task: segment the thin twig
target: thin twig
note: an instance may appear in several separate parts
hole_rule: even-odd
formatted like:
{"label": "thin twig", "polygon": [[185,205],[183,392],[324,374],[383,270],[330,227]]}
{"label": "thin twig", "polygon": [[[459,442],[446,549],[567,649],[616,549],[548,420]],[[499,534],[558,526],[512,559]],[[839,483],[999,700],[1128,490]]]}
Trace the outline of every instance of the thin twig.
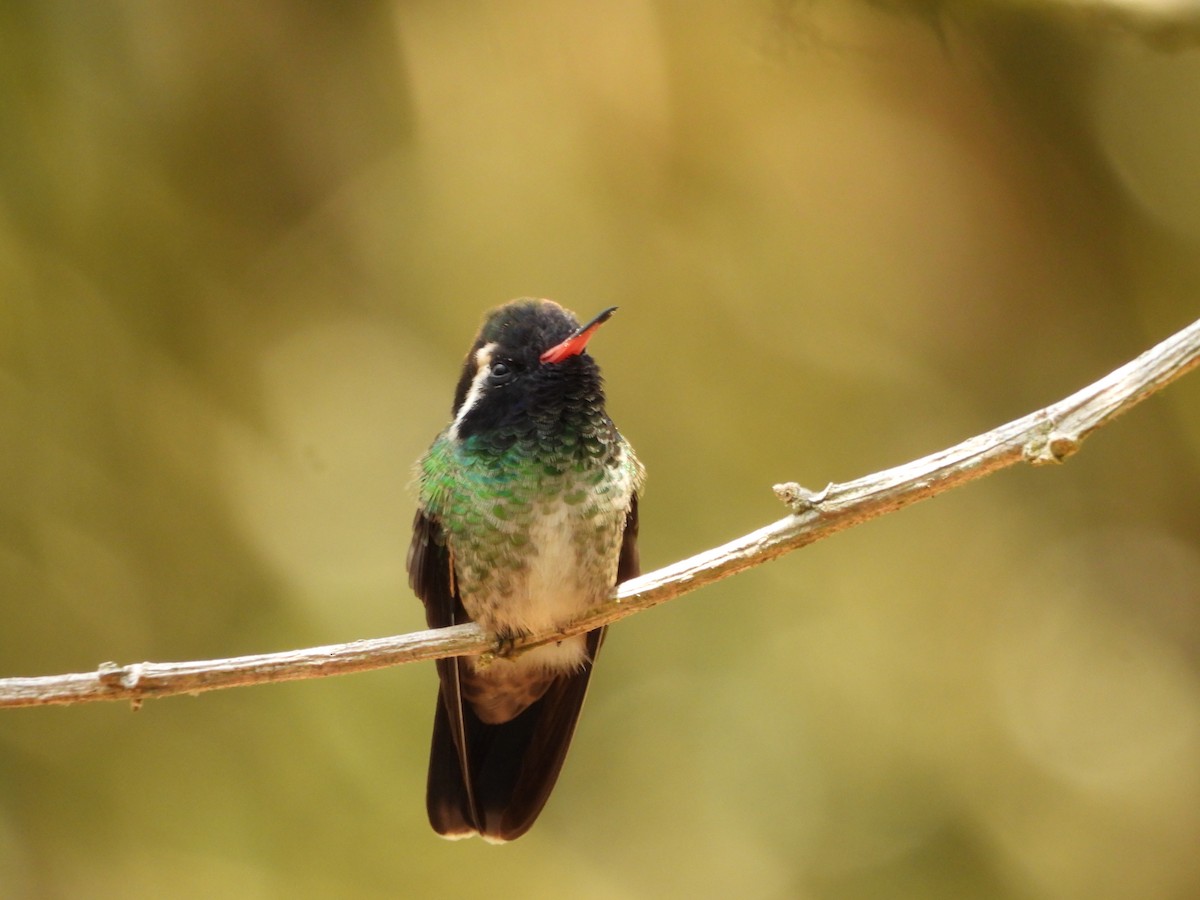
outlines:
{"label": "thin twig", "polygon": [[[875,474],[813,492],[794,484],[776,485],[776,493],[792,508],[792,514],[751,534],[622,584],[609,601],[560,631],[527,636],[503,651],[515,652],[607,624],[662,603],[873,518],[933,496],[1021,461],[1037,464],[1063,462],[1090,433],[1200,364],[1200,324],[1199,320],[1093,384],[1052,405],[936,453]],[[50,676],[0,679],[0,708],[128,699],[136,705],[147,698],[349,673],[450,656],[495,653],[499,646],[496,637],[472,624],[300,650],[216,660],[169,663],[102,664],[95,672]]]}

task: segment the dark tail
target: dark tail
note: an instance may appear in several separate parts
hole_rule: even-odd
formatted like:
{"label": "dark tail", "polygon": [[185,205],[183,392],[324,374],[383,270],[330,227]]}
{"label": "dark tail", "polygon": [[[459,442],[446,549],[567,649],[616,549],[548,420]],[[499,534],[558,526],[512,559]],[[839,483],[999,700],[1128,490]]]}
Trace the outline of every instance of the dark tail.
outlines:
{"label": "dark tail", "polygon": [[[478,834],[490,842],[499,843],[515,839],[525,833],[538,817],[558,778],[587,690],[593,662],[576,673],[558,677],[539,700],[508,722],[499,725],[483,723],[458,694],[458,660],[438,661],[442,678],[434,724],[427,794],[428,817],[435,831],[447,838],[456,839]],[[598,629],[588,634],[589,659],[594,661],[605,629]]]}

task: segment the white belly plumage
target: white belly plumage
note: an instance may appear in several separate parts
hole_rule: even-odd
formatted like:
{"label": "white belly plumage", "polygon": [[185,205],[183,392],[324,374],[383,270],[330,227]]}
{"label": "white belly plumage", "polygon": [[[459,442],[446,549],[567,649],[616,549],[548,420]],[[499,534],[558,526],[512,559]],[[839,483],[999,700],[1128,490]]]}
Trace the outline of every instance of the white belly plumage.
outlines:
{"label": "white belly plumage", "polygon": [[[577,535],[580,529],[590,532],[604,531],[602,523],[590,518],[580,518],[580,507],[558,502],[549,507],[532,524],[528,537],[528,547],[537,549],[525,557],[523,570],[502,599],[463,598],[469,614],[484,626],[503,633],[518,634],[549,630],[572,620],[604,600],[615,581],[617,558],[614,552],[611,560],[580,557],[607,543],[593,539],[579,540]],[[524,671],[534,668],[550,671],[576,671],[586,660],[586,641],[582,635],[521,653],[511,660],[497,660],[493,665],[512,665]],[[614,534],[614,550],[620,539]]]}

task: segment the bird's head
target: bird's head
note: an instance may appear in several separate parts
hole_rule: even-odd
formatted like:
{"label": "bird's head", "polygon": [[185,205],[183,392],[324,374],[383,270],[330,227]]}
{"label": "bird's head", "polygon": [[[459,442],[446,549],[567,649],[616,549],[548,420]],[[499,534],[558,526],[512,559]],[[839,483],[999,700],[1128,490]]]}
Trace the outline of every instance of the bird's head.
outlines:
{"label": "bird's head", "polygon": [[574,314],[551,300],[526,298],[511,302],[489,313],[464,361],[462,374],[455,392],[451,436],[462,440],[476,433],[515,437],[561,425],[570,412],[603,412],[604,399],[599,368],[586,350],[589,340],[617,308],[609,308],[581,326]]}

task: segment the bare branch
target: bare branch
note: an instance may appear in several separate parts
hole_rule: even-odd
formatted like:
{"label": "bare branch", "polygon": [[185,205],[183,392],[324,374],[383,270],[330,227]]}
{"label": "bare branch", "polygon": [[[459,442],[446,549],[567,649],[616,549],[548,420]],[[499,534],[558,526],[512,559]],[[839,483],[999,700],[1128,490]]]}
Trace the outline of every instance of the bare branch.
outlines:
{"label": "bare branch", "polygon": [[[831,484],[817,493],[794,484],[776,485],[776,492],[792,508],[792,514],[753,533],[622,584],[611,600],[561,631],[528,636],[503,652],[514,653],[604,625],[665,602],[860,523],[943,492],[1019,462],[1041,464],[1061,462],[1076,451],[1087,435],[1200,364],[1200,324],[1199,320],[1107,376],[1055,404],[923,458],[843,484]],[[217,689],[350,673],[448,656],[497,653],[497,637],[470,623],[449,628],[285,652],[214,660],[170,663],[102,664],[95,672],[50,676],[0,679],[0,707],[17,707],[127,699],[137,705],[144,699],[179,694],[194,694]]]}

